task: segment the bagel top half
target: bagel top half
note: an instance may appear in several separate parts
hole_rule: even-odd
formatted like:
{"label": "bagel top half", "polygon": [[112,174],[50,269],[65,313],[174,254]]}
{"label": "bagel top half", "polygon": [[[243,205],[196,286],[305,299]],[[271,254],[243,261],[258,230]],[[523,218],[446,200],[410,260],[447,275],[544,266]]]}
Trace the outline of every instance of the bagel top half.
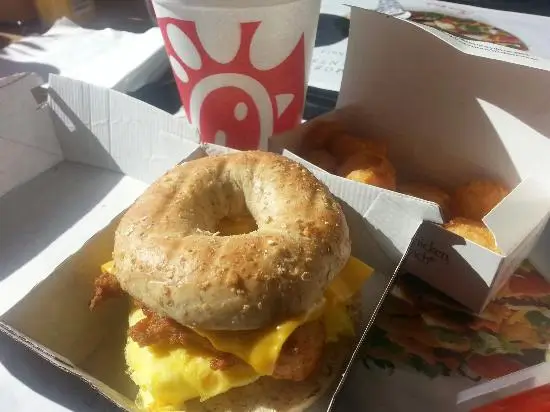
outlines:
{"label": "bagel top half", "polygon": [[[177,166],[160,178],[134,203],[123,217],[115,235],[114,260],[117,278],[124,290],[153,310],[166,315],[186,326],[212,330],[245,330],[258,329],[307,311],[321,299],[328,284],[342,269],[350,256],[350,244],[348,227],[341,207],[326,187],[301,165],[282,156],[270,153],[251,151],[203,158]],[[242,216],[249,213],[255,219],[257,230],[242,235],[222,236],[217,232],[221,218]]]}

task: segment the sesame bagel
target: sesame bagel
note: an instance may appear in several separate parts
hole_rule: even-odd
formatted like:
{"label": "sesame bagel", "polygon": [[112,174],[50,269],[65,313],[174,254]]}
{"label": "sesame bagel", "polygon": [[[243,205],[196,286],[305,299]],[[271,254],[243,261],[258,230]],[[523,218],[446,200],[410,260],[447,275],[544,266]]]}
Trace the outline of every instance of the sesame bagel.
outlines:
{"label": "sesame bagel", "polygon": [[[183,325],[210,330],[245,330],[258,329],[307,311],[320,301],[329,282],[342,270],[350,255],[350,244],[348,227],[341,207],[325,186],[302,166],[280,155],[251,151],[202,158],[177,166],[152,184],[125,214],[116,232],[113,257],[118,281],[124,290],[153,310],[166,315]],[[224,236],[219,233],[219,223],[223,218],[244,216],[249,213],[255,221],[258,229],[246,234]]]}

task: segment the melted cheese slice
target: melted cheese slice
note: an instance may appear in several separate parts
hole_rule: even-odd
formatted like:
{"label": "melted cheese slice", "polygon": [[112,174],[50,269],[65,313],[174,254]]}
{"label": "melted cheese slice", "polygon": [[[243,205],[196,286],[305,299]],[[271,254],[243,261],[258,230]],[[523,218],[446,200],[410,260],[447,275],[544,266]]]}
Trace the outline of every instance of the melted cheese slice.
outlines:
{"label": "melted cheese slice", "polygon": [[103,264],[100,268],[101,272],[105,274],[109,274],[114,275],[114,261],[111,260]]}
{"label": "melted cheese slice", "polygon": [[255,331],[207,331],[195,329],[195,332],[209,340],[213,347],[219,351],[233,354],[251,366],[259,375],[272,375],[278,358],[284,344],[293,332],[300,326],[310,321],[318,319],[324,314],[325,303],[323,300],[318,306],[307,313],[294,319],[288,320],[271,328]]}
{"label": "melted cheese slice", "polygon": [[337,340],[339,336],[353,336],[355,332],[353,322],[350,318],[345,304],[358,292],[366,279],[372,274],[373,270],[362,262],[352,257],[340,273],[329,286],[325,294],[325,301],[302,316],[284,322],[269,328],[258,331],[245,332],[241,331],[207,331],[195,329],[198,334],[208,339],[217,350],[233,354],[254,368],[259,375],[271,375],[283,346],[292,333],[300,326],[310,321],[322,318],[324,322],[327,341],[333,342]]}

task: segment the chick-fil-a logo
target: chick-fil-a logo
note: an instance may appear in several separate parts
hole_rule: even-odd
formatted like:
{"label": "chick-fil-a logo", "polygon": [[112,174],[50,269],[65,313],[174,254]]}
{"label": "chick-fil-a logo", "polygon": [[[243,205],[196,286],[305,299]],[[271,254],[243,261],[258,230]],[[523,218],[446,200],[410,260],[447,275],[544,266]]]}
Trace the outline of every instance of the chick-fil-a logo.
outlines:
{"label": "chick-fil-a logo", "polygon": [[[300,122],[303,108],[305,91],[305,48],[303,32],[282,42],[271,41],[274,26],[257,21],[241,23],[225,21],[218,32],[215,25],[166,17],[158,19],[185,112],[190,122],[199,128],[202,141],[221,144],[238,149],[266,148],[268,136],[293,128]],[[223,46],[219,40],[223,34]],[[271,46],[273,50],[265,50]]]}

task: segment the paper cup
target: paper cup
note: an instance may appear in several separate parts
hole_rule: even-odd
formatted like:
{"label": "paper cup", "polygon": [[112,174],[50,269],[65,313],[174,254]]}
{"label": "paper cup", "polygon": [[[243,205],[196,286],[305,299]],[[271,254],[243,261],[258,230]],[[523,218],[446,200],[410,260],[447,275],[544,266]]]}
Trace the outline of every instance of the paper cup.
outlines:
{"label": "paper cup", "polygon": [[153,0],[153,4],[185,112],[190,122],[199,129],[202,141],[244,150],[258,149],[267,150],[267,139],[272,135],[292,128],[300,123],[304,106],[308,75],[320,8],[320,0],[202,0]]}

